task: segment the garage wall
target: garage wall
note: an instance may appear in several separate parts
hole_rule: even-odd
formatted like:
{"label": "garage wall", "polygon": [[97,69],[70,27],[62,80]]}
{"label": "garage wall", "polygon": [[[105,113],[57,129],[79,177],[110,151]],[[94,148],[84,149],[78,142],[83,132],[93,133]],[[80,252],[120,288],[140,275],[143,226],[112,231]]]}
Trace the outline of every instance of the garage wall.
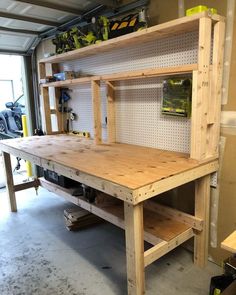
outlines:
{"label": "garage wall", "polygon": [[[236,170],[235,166],[236,160],[235,150],[236,144],[236,127],[229,126],[226,128],[222,128],[221,133],[223,139],[224,145],[222,143],[222,152],[221,171],[219,176],[218,187],[212,190],[212,201],[214,206],[219,199],[219,208],[218,221],[216,231],[213,226],[213,242],[210,246],[210,256],[212,260],[220,264],[223,258],[227,257],[230,254],[220,249],[220,242],[236,228],[236,216],[235,212],[236,204],[236,179],[235,181]],[[163,1],[159,0],[151,0],[149,12],[150,21],[150,25],[153,25],[167,21],[178,17],[178,0]],[[229,112],[236,112],[236,100],[235,95],[236,91],[235,87],[236,63],[236,29],[234,29],[233,41],[232,60],[230,70],[229,92],[227,104],[223,106],[223,111]],[[175,206],[190,212],[193,210],[193,201],[189,197],[193,191],[193,185],[190,184],[175,190],[171,193],[170,202]],[[186,9],[201,4],[217,8],[219,14],[226,15],[227,7],[227,1],[217,0],[204,0],[200,1],[196,0],[185,0],[184,3]],[[54,51],[53,46],[49,40],[40,44],[37,51],[38,58],[42,58],[44,53],[50,52]]]}

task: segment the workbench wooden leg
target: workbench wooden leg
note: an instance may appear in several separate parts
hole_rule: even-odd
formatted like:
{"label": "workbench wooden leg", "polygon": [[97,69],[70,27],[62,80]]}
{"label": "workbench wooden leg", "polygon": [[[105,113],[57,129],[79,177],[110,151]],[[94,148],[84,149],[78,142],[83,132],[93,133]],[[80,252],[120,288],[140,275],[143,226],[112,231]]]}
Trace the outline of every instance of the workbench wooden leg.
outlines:
{"label": "workbench wooden leg", "polygon": [[14,184],[12,170],[10,154],[3,152],[2,152],[4,167],[5,174],[6,180],[6,187],[9,200],[10,206],[12,212],[16,212],[17,210],[16,198],[15,197]]}
{"label": "workbench wooden leg", "polygon": [[145,272],[144,263],[144,249],[143,226],[143,207],[142,203],[134,206],[124,202],[125,223],[126,243],[126,250],[127,272],[128,295],[141,295],[145,294],[145,279],[144,270]]}
{"label": "workbench wooden leg", "polygon": [[195,181],[195,216],[204,220],[203,230],[196,233],[194,247],[194,262],[197,266],[201,267],[205,267],[207,262],[208,256],[208,247],[209,225],[209,218],[210,198],[210,174]]}

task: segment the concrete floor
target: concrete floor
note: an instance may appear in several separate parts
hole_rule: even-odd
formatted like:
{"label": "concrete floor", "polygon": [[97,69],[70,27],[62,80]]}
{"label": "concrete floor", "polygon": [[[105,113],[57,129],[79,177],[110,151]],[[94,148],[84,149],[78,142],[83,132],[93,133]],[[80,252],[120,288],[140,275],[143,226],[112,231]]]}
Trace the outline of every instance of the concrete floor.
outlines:
{"label": "concrete floor", "polygon": [[[68,232],[64,225],[63,210],[72,206],[55,195],[40,188],[38,197],[33,189],[17,193],[18,207],[18,213],[9,213],[5,190],[0,190],[0,295],[123,295],[127,294],[124,232],[120,229],[108,223],[101,224],[76,232]],[[178,248],[148,267],[146,271],[146,295],[208,295],[210,277],[221,273],[221,269],[210,262],[206,269],[202,270],[194,266],[192,262],[192,255],[182,248]]]}

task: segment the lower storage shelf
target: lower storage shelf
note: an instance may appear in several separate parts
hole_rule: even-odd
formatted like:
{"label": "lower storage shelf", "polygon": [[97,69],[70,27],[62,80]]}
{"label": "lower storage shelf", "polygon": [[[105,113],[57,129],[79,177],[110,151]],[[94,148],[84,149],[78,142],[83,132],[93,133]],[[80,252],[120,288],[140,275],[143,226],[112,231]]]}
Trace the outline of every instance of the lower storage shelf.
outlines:
{"label": "lower storage shelf", "polygon": [[[144,240],[155,246],[144,253],[145,259],[145,266],[151,263],[179,245],[194,236],[193,228],[190,224],[179,221],[169,216],[164,215],[149,209],[151,207],[155,208],[155,206],[144,206]],[[72,195],[73,189],[67,189],[59,186],[48,181],[43,178],[39,178],[40,186],[64,198],[69,201],[115,225],[123,229],[125,229],[123,202],[112,197],[109,198],[115,201],[106,202],[102,202],[97,204],[88,202],[85,198],[81,196],[77,197]]]}

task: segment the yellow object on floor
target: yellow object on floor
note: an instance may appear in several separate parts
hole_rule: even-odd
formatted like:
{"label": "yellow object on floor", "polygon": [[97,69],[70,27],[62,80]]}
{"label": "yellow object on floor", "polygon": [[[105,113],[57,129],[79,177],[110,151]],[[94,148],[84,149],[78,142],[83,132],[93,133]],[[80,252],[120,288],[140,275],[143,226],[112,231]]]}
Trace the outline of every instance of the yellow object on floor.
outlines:
{"label": "yellow object on floor", "polygon": [[205,11],[209,10],[212,14],[217,14],[217,10],[214,8],[208,8],[207,6],[203,5],[200,5],[196,6],[186,10],[186,16],[191,16],[191,15],[199,13]]}
{"label": "yellow object on floor", "polygon": [[[23,132],[23,136],[26,137],[28,136],[27,118],[26,115],[22,115],[22,122]],[[32,177],[32,167],[30,162],[28,161],[26,161],[26,165],[27,175],[28,177]]]}

